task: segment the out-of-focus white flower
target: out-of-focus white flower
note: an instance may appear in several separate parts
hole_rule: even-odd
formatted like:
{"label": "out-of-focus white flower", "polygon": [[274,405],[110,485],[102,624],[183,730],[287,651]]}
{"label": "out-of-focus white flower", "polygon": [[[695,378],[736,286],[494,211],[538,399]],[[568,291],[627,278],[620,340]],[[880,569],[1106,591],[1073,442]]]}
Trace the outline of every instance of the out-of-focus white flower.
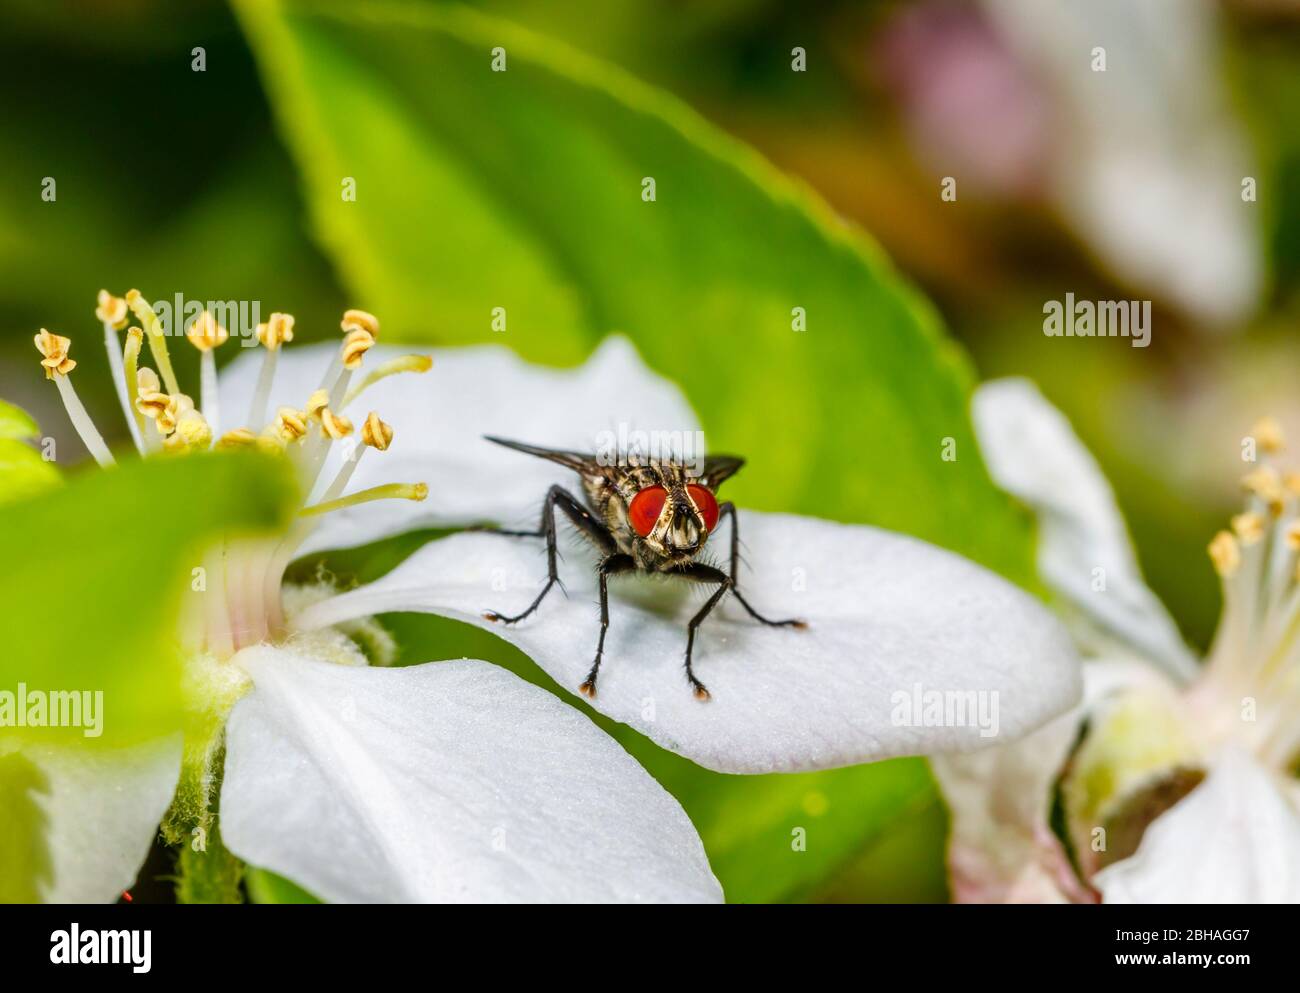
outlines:
{"label": "out-of-focus white flower", "polygon": [[[1224,583],[1224,607],[1217,636],[1203,667],[1194,663],[1167,613],[1142,581],[1112,494],[1096,464],[1059,413],[1025,380],[986,383],[975,396],[975,424],[995,481],[1036,511],[1040,530],[1039,566],[1086,655],[1084,705],[1020,742],[991,752],[931,760],[954,815],[949,857],[956,897],[969,900],[1085,900],[1179,902],[1292,902],[1300,900],[1300,823],[1295,763],[1300,754],[1300,584],[1297,580],[1300,514],[1300,478],[1276,466],[1283,440],[1276,424],[1265,419],[1243,441],[1243,453],[1258,456],[1245,480],[1247,507],[1210,545],[1211,558]],[[1065,807],[1068,850],[1048,826],[1056,789]]]}
{"label": "out-of-focus white flower", "polygon": [[917,145],[931,167],[977,190],[1036,200],[1044,197],[1120,283],[1169,304],[1201,327],[1231,326],[1248,318],[1260,297],[1263,280],[1262,244],[1254,201],[1243,199],[1243,181],[1259,179],[1244,134],[1232,114],[1219,69],[1215,5],[1207,0],[986,0],[973,10],[936,4],[904,10],[884,31],[875,59],[901,101]]}

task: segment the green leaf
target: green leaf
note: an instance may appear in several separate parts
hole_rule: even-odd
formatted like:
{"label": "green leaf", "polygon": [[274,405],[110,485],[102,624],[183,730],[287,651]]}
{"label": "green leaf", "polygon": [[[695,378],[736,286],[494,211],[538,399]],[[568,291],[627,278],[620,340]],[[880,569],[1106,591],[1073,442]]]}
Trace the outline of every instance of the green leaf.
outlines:
{"label": "green leaf", "polygon": [[0,546],[5,552],[0,578],[0,605],[6,612],[0,664],[0,692],[17,697],[21,684],[29,691],[102,691],[102,737],[86,738],[81,728],[0,727],[0,738],[122,744],[171,730],[180,725],[177,626],[180,611],[202,593],[191,591],[191,576],[203,547],[219,536],[252,534],[284,526],[295,499],[294,482],[284,461],[248,454],[216,454],[127,462],[109,471],[88,470],[64,487],[0,509]]}
{"label": "green leaf", "polygon": [[39,436],[39,428],[34,419],[22,409],[1,399],[0,402],[0,439],[30,440]]}
{"label": "green leaf", "polygon": [[0,400],[0,505],[31,497],[58,484],[60,476],[53,463],[45,460],[28,442],[39,436],[39,427],[32,417],[16,405]]}
{"label": "green leaf", "polygon": [[43,771],[19,753],[0,755],[0,851],[0,903],[38,903],[41,898],[40,884],[50,881],[53,871],[46,840],[47,818],[37,797],[49,791]]}
{"label": "green leaf", "polygon": [[321,901],[293,882],[268,870],[250,867],[245,870],[245,881],[251,902],[262,904],[317,904]]}
{"label": "green leaf", "polygon": [[[713,450],[734,450],[751,461],[728,489],[742,505],[878,524],[949,547],[1025,585],[1034,584],[1029,523],[992,484],[980,459],[967,412],[971,372],[930,307],[906,285],[871,241],[842,222],[825,203],[672,98],[576,52],[465,8],[377,2],[364,5],[236,0],[285,137],[301,169],[316,234],[358,302],[382,316],[386,338],[451,343],[504,342],[534,362],[577,363],[610,331],[626,332],[652,367],[680,384],[701,417]],[[593,713],[683,804],[697,825],[729,899],[742,902],[814,896],[840,867],[856,863],[898,827],[898,810],[934,809],[935,789],[922,761],[906,760],[800,776],[735,777],[709,773]],[[390,618],[409,663],[465,653],[499,662],[555,691],[529,661],[486,636],[446,631],[410,638],[427,619]],[[942,860],[942,838],[929,835],[916,848],[928,852],[926,890]],[[491,71],[494,47],[506,51],[507,72]],[[506,312],[506,333],[490,330],[494,307]],[[655,201],[641,199],[646,177],[656,180]],[[798,827],[808,831],[805,851],[791,847]],[[806,331],[793,330],[796,312],[806,315]]]}
{"label": "green leaf", "polygon": [[32,497],[57,485],[61,478],[53,463],[45,461],[39,453],[24,441],[0,437],[0,505]]}
{"label": "green leaf", "polygon": [[[384,319],[386,336],[450,342],[504,341],[534,361],[577,362],[609,331],[626,331],[652,366],[681,384],[702,417],[712,448],[736,450],[752,461],[731,490],[746,505],[868,522],[919,535],[1029,584],[1032,558],[1027,522],[992,485],[980,460],[967,413],[970,372],[930,308],[902,282],[875,245],[846,226],[826,204],[669,97],[581,54],[467,9],[380,2],[362,6],[236,0],[286,137],[303,171],[316,232],[357,298]],[[507,311],[507,332],[493,335],[489,321],[496,306]],[[491,71],[492,50],[506,50],[507,72]],[[641,199],[645,176],[656,180],[656,201]],[[806,313],[807,331],[791,330],[795,307]],[[349,178],[356,183],[355,203],[344,196]]]}

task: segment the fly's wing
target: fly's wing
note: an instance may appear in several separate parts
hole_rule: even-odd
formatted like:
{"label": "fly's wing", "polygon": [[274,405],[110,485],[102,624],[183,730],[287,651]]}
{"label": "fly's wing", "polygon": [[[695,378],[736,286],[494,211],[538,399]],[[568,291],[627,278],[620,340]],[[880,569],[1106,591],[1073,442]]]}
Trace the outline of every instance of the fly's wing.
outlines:
{"label": "fly's wing", "polygon": [[572,451],[551,449],[493,436],[484,435],[484,439],[507,448],[557,463],[573,470],[584,476],[601,475],[600,467],[595,457]]}
{"label": "fly's wing", "polygon": [[743,458],[727,455],[714,455],[705,457],[703,469],[700,478],[703,484],[711,490],[715,490],[727,479],[736,473],[746,463]]}

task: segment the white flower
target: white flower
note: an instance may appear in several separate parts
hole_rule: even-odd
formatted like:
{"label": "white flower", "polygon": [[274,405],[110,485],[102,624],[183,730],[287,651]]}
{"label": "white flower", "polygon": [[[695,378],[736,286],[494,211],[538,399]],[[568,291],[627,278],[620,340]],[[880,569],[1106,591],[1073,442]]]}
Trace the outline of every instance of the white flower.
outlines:
{"label": "white flower", "polygon": [[[1176,306],[1193,320],[1224,327],[1247,317],[1257,304],[1265,273],[1260,238],[1250,209],[1242,209],[1243,179],[1256,175],[1246,139],[1237,125],[1219,69],[1218,12],[1208,0],[1089,0],[983,0],[983,7],[1003,41],[1052,103],[1056,121],[1069,121],[1069,126],[1053,128],[1046,191],[1064,218],[1123,283],[1141,287]],[[1223,190],[1223,196],[1203,196],[1204,190]]]}
{"label": "white flower", "polygon": [[[1085,667],[1085,704],[1020,742],[968,757],[944,757],[931,762],[953,813],[950,859],[955,897],[966,900],[1085,900],[1173,902],[1292,902],[1300,899],[1300,788],[1292,772],[1300,749],[1300,587],[1297,583],[1297,485],[1275,465],[1283,443],[1275,424],[1261,421],[1242,449],[1260,458],[1246,478],[1246,511],[1212,541],[1209,551],[1224,585],[1224,612],[1205,666],[1197,666],[1163,607],[1143,583],[1110,489],[1063,417],[1025,380],[986,383],[974,401],[977,432],[996,481],[1037,511],[1040,529],[1039,567],[1090,660]],[[1053,791],[1060,787],[1073,859],[1048,826]]]}
{"label": "white flower", "polygon": [[[405,432],[423,430],[422,410],[395,411],[396,433],[371,414],[358,431],[347,419],[350,356],[373,347],[377,326],[350,313],[352,326],[342,347],[314,348],[310,387],[281,394],[287,405],[270,404],[281,347],[292,335],[292,319],[278,314],[259,331],[265,356],[252,362],[255,388],[219,397],[228,422],[243,414],[266,430],[236,429],[221,436],[225,444],[258,445],[291,458],[312,496],[297,528],[281,539],[227,542],[207,558],[208,589],[200,616],[185,618],[188,696],[196,713],[226,723],[224,738],[186,742],[185,764],[202,778],[224,739],[225,757],[219,824],[225,845],[249,863],[286,874],[322,898],[338,901],[716,901],[722,898],[699,839],[680,805],[590,720],[549,694],[488,663],[468,659],[399,669],[373,667],[344,631],[366,622],[354,616],[337,627],[304,633],[294,622],[298,605],[321,597],[320,590],[281,590],[281,577],[297,543],[309,540],[330,507],[379,511],[423,498],[424,484],[396,484],[380,453]],[[182,742],[171,740],[125,750],[25,747],[0,758],[28,762],[31,792],[41,806],[51,863],[39,877],[44,899],[62,902],[111,901],[132,883],[169,806],[181,807],[202,829],[209,799],[201,781],[196,811],[182,772]],[[205,358],[202,406],[179,404],[164,340],[154,357],[165,375],[141,374],[141,404],[123,404],[142,452],[207,446],[218,401],[211,349],[226,337],[211,329],[191,337]],[[78,427],[104,463],[113,460],[71,388],[67,339],[47,335],[36,340]],[[478,390],[477,371],[452,364],[426,388],[450,386],[466,401]],[[377,462],[384,481],[348,490],[357,469]],[[407,518],[394,513],[362,539],[403,531]],[[143,335],[129,331],[123,373],[137,363]],[[208,427],[175,444],[186,411]],[[395,356],[378,369],[427,368],[428,362]],[[377,453],[354,447],[345,455],[339,442],[358,433]],[[152,314],[134,293],[127,299],[147,329]],[[112,355],[117,327],[105,323]]]}
{"label": "white flower", "polygon": [[[348,631],[377,637],[372,614],[397,610],[435,611],[487,626],[483,611],[525,601],[545,574],[540,542],[467,532],[429,543],[379,582],[339,594],[278,586],[290,556],[361,544],[420,527],[533,521],[550,483],[573,484],[558,467],[485,443],[485,432],[589,451],[598,432],[619,426],[690,431],[696,420],[675,388],[647,371],[627,341],[612,338],[581,368],[569,371],[534,368],[496,345],[437,352],[427,375],[387,377],[375,392],[396,429],[390,438],[372,426],[384,452],[351,459],[341,444],[352,386],[338,348],[326,345],[280,350],[293,328],[273,320],[262,338],[264,355],[243,354],[222,373],[220,410],[280,411],[261,439],[294,457],[317,481],[306,526],[268,549],[230,545],[211,559],[233,593],[206,617],[191,667],[191,698],[227,719],[219,827],[230,851],[332,900],[716,900],[722,896],[686,814],[616,743],[557,697],[487,663],[466,660],[395,669],[367,666]],[[1026,733],[1074,703],[1079,689],[1077,660],[1063,630],[1038,602],[992,574],[946,551],[887,532],[793,517],[741,513],[739,522],[750,555],[740,585],[758,609],[806,617],[806,632],[762,627],[727,607],[700,630],[696,661],[715,694],[705,705],[690,694],[681,669],[687,607],[677,589],[633,580],[615,588],[597,708],[712,769],[749,772],[827,768],[897,755],[977,748]],[[114,857],[81,878],[62,865],[50,894],[61,899],[110,899],[132,879],[176,783],[179,752],[170,742],[128,784],[105,772],[78,799],[51,792],[58,818],[94,817]],[[591,568],[572,554],[561,571],[570,596],[555,594],[529,622],[493,630],[522,646],[569,692],[577,692],[599,630]],[[978,692],[994,699],[995,725],[898,720],[894,697],[915,688],[960,696]],[[428,480],[427,499],[370,501],[392,491],[392,479]],[[412,364],[399,353],[364,341],[367,365],[381,371]]]}

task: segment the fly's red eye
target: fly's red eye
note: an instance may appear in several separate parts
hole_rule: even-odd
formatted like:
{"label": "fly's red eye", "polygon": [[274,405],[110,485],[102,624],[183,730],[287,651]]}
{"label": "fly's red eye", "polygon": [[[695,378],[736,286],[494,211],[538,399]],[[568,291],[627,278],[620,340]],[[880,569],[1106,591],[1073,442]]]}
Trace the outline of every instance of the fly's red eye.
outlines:
{"label": "fly's red eye", "polygon": [[712,492],[704,487],[692,484],[687,486],[688,493],[703,517],[706,530],[711,533],[718,521],[719,515],[719,506]]}
{"label": "fly's red eye", "polygon": [[652,486],[638,492],[633,498],[628,509],[629,519],[635,531],[642,537],[648,536],[653,529],[660,515],[667,497],[666,490],[660,486]]}

